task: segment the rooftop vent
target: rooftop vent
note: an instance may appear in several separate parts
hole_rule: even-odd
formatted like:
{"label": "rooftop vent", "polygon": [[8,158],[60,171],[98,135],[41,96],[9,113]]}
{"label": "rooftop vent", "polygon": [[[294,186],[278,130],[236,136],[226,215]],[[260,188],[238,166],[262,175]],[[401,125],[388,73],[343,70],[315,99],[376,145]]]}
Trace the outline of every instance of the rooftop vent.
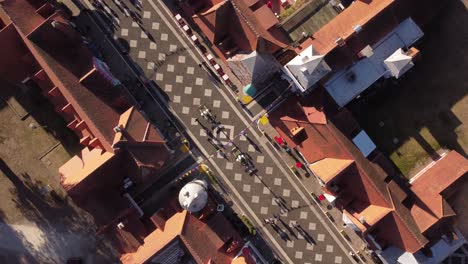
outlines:
{"label": "rooftop vent", "polygon": [[117,126],[113,128],[113,130],[115,133],[119,133],[123,131],[121,130],[123,130],[121,126]]}
{"label": "rooftop vent", "polygon": [[339,38],[335,40],[335,43],[339,46],[341,47],[345,45],[345,42],[343,38],[339,37]]}
{"label": "rooftop vent", "polygon": [[299,127],[295,127],[290,130],[291,136],[295,141],[300,142],[304,141],[307,137],[307,134],[304,128],[305,127],[297,126]]}
{"label": "rooftop vent", "polygon": [[359,53],[359,56],[364,57],[370,57],[374,54],[373,49],[370,45],[365,46]]}
{"label": "rooftop vent", "polygon": [[360,216],[358,220],[363,224],[367,223],[366,222],[365,217],[364,216]]}
{"label": "rooftop vent", "polygon": [[119,222],[117,225],[117,227],[120,229],[122,229],[126,226],[122,223],[124,222]]}
{"label": "rooftop vent", "polygon": [[353,31],[354,29],[355,33],[359,33],[362,29],[362,26],[358,24],[358,25],[353,26]]}

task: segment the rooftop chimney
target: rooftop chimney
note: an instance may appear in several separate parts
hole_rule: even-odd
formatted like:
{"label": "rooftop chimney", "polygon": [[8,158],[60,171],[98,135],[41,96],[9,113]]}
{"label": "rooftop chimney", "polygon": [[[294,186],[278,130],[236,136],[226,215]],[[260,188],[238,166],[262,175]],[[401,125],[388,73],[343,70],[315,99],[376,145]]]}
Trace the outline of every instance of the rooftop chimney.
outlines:
{"label": "rooftop chimney", "polygon": [[156,227],[162,231],[164,231],[164,229],[166,221],[165,213],[161,210],[159,210],[151,216],[151,220]]}

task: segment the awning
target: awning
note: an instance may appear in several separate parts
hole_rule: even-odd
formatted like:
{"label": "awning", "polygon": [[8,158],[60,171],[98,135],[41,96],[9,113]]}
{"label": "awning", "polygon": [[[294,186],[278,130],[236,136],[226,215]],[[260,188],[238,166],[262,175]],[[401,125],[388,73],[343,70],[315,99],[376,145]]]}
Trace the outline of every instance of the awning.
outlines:
{"label": "awning", "polygon": [[256,92],[256,88],[251,84],[246,85],[243,89],[244,94],[245,94],[251,97],[255,97],[254,96]]}

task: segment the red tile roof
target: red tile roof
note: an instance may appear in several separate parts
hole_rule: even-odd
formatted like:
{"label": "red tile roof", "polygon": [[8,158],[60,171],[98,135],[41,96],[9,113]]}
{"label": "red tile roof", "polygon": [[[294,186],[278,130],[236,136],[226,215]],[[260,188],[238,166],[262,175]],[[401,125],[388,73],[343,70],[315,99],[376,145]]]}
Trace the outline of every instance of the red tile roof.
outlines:
{"label": "red tile roof", "polygon": [[424,232],[444,217],[453,216],[454,212],[447,203],[445,199],[449,197],[443,197],[444,191],[451,187],[456,188],[456,183],[463,179],[462,178],[467,177],[468,165],[468,161],[461,155],[455,151],[451,151],[428,168],[423,170],[412,183],[411,189],[419,199],[415,203],[411,209],[411,213],[415,219],[421,232]]}
{"label": "red tile roof", "polygon": [[[353,159],[350,155],[343,150],[330,128],[325,111],[326,104],[325,103],[324,93],[322,89],[313,91],[310,95],[300,99],[291,96],[286,102],[282,103],[281,107],[269,114],[271,123],[282,137],[284,138],[291,147],[297,147],[310,163],[329,157],[340,159]],[[298,126],[304,127],[307,133],[307,139],[301,142],[290,138],[289,136],[291,129]],[[307,114],[301,109],[306,108]]]}
{"label": "red tile roof", "polygon": [[[165,142],[159,132],[145,118],[139,111],[131,107],[121,115],[118,125],[123,131],[115,133],[113,144],[113,148],[120,148],[128,152],[135,160],[139,166],[147,167],[156,170],[158,170],[162,168],[170,158],[170,154],[168,150],[165,146]],[[145,179],[139,179],[142,181]]]}
{"label": "red tile roof", "polygon": [[276,17],[273,13],[271,9],[266,5],[262,5],[262,6],[253,12],[255,16],[258,20],[260,26],[264,29],[269,30],[274,26],[279,23],[278,19]]}
{"label": "red tile roof", "polygon": [[[240,0],[221,2],[214,4],[209,4],[208,9],[192,15],[192,17],[194,21],[200,28],[212,43],[216,45],[225,38],[229,38],[228,42],[231,41],[234,47],[247,52],[257,50],[257,51],[273,53],[281,48],[286,48],[288,42],[285,34],[275,27],[272,26],[279,22],[271,10],[265,4],[255,11],[249,8],[250,4]],[[186,13],[193,14],[185,7]],[[220,54],[225,60],[226,54]]]}
{"label": "red tile roof", "polygon": [[345,40],[354,34],[353,26],[360,25],[365,28],[367,23],[369,22],[384,10],[393,4],[395,0],[381,0],[363,1],[359,0],[351,3],[351,5],[327,24],[320,29],[320,30],[313,34],[312,44],[317,51],[321,54],[326,54],[337,46],[336,40],[340,37]]}
{"label": "red tile roof", "polygon": [[[44,19],[40,14],[36,12],[37,8],[31,5],[29,1],[23,0],[18,0],[14,1],[11,0],[7,1],[2,1],[1,3],[2,7],[6,12],[15,25],[21,29],[26,36],[37,27]],[[40,2],[44,3],[46,2],[39,0],[35,2]]]}
{"label": "red tile roof", "polygon": [[[34,7],[24,0],[8,1],[4,6],[5,10],[10,16],[25,44],[39,64],[44,70],[47,75],[58,88],[66,99],[73,107],[80,117],[103,146],[105,150],[111,152],[113,151],[111,146],[114,135],[113,128],[116,124],[119,116],[113,109],[80,83],[80,78],[88,71],[92,70],[92,55],[80,40],[79,34],[70,27],[63,18],[60,12],[52,15],[46,20],[37,18],[37,20],[29,20],[36,15]],[[51,22],[53,20],[60,21],[59,29],[52,27]],[[37,24],[31,25],[32,21]]]}
{"label": "red tile roof", "polygon": [[203,264],[211,262],[218,264],[230,264],[234,256],[232,253],[227,253],[224,248],[225,244],[234,241],[238,241],[240,247],[242,243],[242,239],[233,228],[223,215],[219,213],[205,223],[201,221],[186,211],[174,215],[168,219],[163,230],[158,229],[147,236],[144,240],[144,244],[134,253],[126,254],[121,257],[121,262],[132,264],[144,263],[156,255],[167,245],[176,239],[180,239],[184,244],[197,263]]}
{"label": "red tile roof", "polygon": [[[392,244],[412,253],[418,250],[428,242],[418,229],[416,224],[410,215],[408,209],[403,206],[401,198],[405,198],[400,189],[396,189],[394,185],[387,185],[384,181],[387,174],[382,168],[366,159],[348,137],[353,135],[353,131],[357,129],[355,122],[350,122],[353,118],[346,109],[336,112],[327,102],[327,98],[322,95],[323,91],[316,89],[306,97],[298,100],[291,97],[270,115],[271,123],[291,147],[296,147],[303,155],[308,162],[313,166],[327,159],[346,160],[354,160],[354,163],[339,171],[331,181],[339,185],[340,191],[337,201],[337,207],[350,211],[354,217],[366,217],[368,223],[372,223],[372,226],[363,229],[364,233],[381,232],[380,236],[385,241],[380,241],[383,245]],[[318,124],[308,120],[300,104],[308,103],[316,109],[320,109],[326,120],[326,124]],[[290,129],[299,125],[305,128],[307,138],[300,143],[288,137]],[[335,126],[335,122],[340,122],[340,130]],[[309,103],[314,99],[315,103]],[[346,131],[346,135],[341,131]]]}

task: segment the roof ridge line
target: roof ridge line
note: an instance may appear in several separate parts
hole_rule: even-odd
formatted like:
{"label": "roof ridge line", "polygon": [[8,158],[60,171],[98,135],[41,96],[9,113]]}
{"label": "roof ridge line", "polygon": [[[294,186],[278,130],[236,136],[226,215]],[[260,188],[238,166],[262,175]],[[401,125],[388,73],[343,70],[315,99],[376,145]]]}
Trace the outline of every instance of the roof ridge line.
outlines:
{"label": "roof ridge line", "polygon": [[[421,246],[422,247],[428,243],[423,243],[416,235],[410,227],[404,220],[404,218],[402,218],[400,212],[399,214],[398,210],[395,210],[395,205],[393,197],[393,193],[389,187],[388,184],[386,187],[388,192],[393,206],[393,210],[402,220],[402,222],[408,230],[411,235]],[[413,216],[409,215],[413,221],[415,221],[414,220]],[[425,236],[421,233],[423,232],[420,232],[422,236]],[[419,227],[415,226],[418,228],[419,231]],[[426,239],[427,241],[427,238]]]}
{"label": "roof ridge line", "polygon": [[255,28],[251,24],[238,7],[235,3],[235,1],[231,0],[224,0],[231,2],[231,3],[234,8],[236,12],[237,13],[241,16],[244,21],[253,32],[256,36],[257,38],[262,36],[254,29]]}

